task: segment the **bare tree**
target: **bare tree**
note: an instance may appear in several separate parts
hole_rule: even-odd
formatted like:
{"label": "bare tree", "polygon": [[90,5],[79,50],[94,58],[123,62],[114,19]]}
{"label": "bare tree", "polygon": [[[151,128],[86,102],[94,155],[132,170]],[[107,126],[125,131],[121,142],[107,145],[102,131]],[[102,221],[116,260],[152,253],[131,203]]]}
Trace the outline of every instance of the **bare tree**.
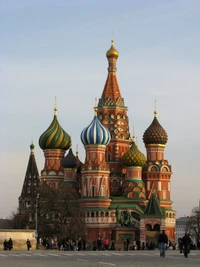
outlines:
{"label": "bare tree", "polygon": [[195,237],[196,243],[197,245],[200,241],[200,211],[199,207],[194,207],[191,212],[191,213],[188,223],[188,229],[190,229],[191,234],[194,239]]}
{"label": "bare tree", "polygon": [[75,186],[69,183],[62,183],[58,189],[51,189],[47,184],[41,187],[39,191],[38,214],[38,231],[40,236],[58,236],[59,238],[66,237],[71,237],[76,238],[80,236],[84,236],[86,231],[85,225],[82,219],[80,209],[79,199],[79,195],[76,190]]}

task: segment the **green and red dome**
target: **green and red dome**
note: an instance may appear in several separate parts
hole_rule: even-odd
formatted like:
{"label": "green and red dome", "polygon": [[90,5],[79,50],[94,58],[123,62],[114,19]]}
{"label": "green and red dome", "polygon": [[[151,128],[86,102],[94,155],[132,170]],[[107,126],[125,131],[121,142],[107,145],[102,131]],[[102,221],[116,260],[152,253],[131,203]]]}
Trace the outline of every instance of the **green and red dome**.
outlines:
{"label": "green and red dome", "polygon": [[57,110],[55,107],[54,112],[54,117],[52,122],[46,131],[40,136],[39,141],[39,145],[41,149],[61,149],[65,150],[69,149],[71,143],[71,139],[70,137],[63,129],[60,125],[57,118]]}
{"label": "green and red dome", "polygon": [[135,142],[133,141],[130,148],[129,149],[122,157],[122,160],[125,166],[137,166],[142,167],[144,166],[146,162],[146,158],[144,154],[139,150]]}
{"label": "green and red dome", "polygon": [[122,186],[122,196],[129,198],[140,199],[146,199],[146,193],[144,183],[142,180],[125,180]]}
{"label": "green and red dome", "polygon": [[160,124],[156,116],[156,110],[154,113],[154,118],[151,124],[146,130],[143,135],[143,143],[144,141],[145,145],[152,144],[161,144],[165,145],[167,143],[168,137],[167,133],[166,132],[162,126]]}

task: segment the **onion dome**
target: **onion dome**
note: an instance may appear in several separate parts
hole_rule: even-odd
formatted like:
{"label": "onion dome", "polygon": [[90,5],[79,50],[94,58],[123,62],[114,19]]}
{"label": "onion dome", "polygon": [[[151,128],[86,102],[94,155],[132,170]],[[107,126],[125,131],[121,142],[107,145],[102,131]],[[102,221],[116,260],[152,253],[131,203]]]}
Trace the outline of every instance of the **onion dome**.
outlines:
{"label": "onion dome", "polygon": [[68,153],[62,160],[61,163],[64,169],[65,168],[76,168],[78,164],[78,161],[76,157],[73,153],[71,146]]}
{"label": "onion dome", "polygon": [[88,126],[82,131],[81,136],[81,140],[84,145],[89,145],[93,144],[98,145],[103,145],[105,146],[110,142],[111,138],[109,130],[102,125],[97,116],[97,110],[95,107],[94,114],[94,118],[90,124],[89,126]]}
{"label": "onion dome", "polygon": [[118,51],[117,51],[114,46],[114,42],[112,39],[111,44],[111,46],[109,50],[107,51],[106,56],[108,58],[113,58],[117,59],[119,55]]}
{"label": "onion dome", "polygon": [[63,129],[60,125],[57,118],[57,110],[55,107],[54,112],[54,117],[52,122],[46,131],[40,136],[39,143],[41,149],[60,149],[67,150],[70,146],[71,142],[71,138],[70,137]]}
{"label": "onion dome", "polygon": [[167,143],[168,137],[167,133],[166,132],[162,126],[160,124],[157,118],[157,113],[158,112],[154,111],[154,118],[151,124],[146,130],[143,135],[143,143],[144,141],[145,145],[152,144],[161,144],[165,145]]}
{"label": "onion dome", "polygon": [[122,156],[122,160],[125,166],[138,166],[142,167],[144,166],[146,162],[146,158],[144,154],[139,150],[136,144],[133,139],[131,146],[127,152]]}

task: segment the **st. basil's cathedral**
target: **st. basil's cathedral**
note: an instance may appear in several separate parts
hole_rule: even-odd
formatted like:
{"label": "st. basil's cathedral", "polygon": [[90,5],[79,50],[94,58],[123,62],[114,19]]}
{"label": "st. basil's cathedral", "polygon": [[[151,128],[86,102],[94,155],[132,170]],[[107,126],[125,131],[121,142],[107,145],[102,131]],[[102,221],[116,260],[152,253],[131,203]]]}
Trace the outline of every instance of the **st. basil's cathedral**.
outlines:
{"label": "st. basil's cathedral", "polygon": [[129,122],[126,107],[118,85],[116,73],[117,71],[116,64],[119,54],[112,41],[111,46],[106,55],[108,62],[108,76],[102,94],[94,110],[94,118],[81,132],[80,137],[85,149],[85,163],[80,162],[77,150],[75,156],[72,150],[71,138],[58,122],[57,110],[55,106],[53,120],[48,128],[39,138],[39,146],[43,150],[45,159],[44,168],[39,175],[34,154],[34,144],[30,145],[31,151],[21,194],[19,198],[19,213],[28,213],[33,220],[36,212],[30,208],[34,207],[37,195],[36,190],[45,182],[52,189],[57,189],[61,183],[65,183],[81,194],[79,199],[87,230],[87,241],[91,242],[99,237],[114,239],[119,243],[127,237],[131,240],[138,240],[142,242],[155,241],[161,230],[165,230],[171,243],[175,241],[175,220],[176,213],[172,208],[172,202],[170,196],[170,181],[172,173],[171,166],[164,157],[164,151],[168,138],[167,133],[158,121],[156,109],[154,113],[153,121],[143,134],[143,139],[146,149],[146,156],[139,150],[134,137],[130,137]]}

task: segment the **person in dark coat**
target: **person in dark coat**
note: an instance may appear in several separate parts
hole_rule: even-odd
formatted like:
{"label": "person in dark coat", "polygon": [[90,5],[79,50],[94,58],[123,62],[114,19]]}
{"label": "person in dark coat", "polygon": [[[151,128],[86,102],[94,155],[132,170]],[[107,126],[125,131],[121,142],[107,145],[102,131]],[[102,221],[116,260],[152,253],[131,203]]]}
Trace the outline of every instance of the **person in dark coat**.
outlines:
{"label": "person in dark coat", "polygon": [[179,238],[178,241],[180,253],[184,252],[183,251],[183,243],[182,238]]}
{"label": "person in dark coat", "polygon": [[184,248],[184,255],[187,259],[188,255],[189,249],[191,241],[191,239],[188,233],[185,233],[184,237],[182,239],[183,244]]}
{"label": "person in dark coat", "polygon": [[83,249],[85,252],[86,248],[86,240],[87,239],[83,238]]}
{"label": "person in dark coat", "polygon": [[31,243],[29,239],[28,238],[26,242],[27,248],[28,252],[29,251],[31,247]]}
{"label": "person in dark coat", "polygon": [[78,247],[78,251],[81,251],[82,245],[82,241],[80,237],[78,240],[78,245],[77,243]]}
{"label": "person in dark coat", "polygon": [[6,239],[5,240],[3,244],[4,244],[4,250],[7,250],[8,248],[8,243]]}
{"label": "person in dark coat", "polygon": [[13,242],[11,238],[10,238],[8,242],[8,248],[9,250],[13,249]]}
{"label": "person in dark coat", "polygon": [[58,249],[60,252],[61,246],[61,241],[59,239],[58,244]]}
{"label": "person in dark coat", "polygon": [[159,236],[158,242],[160,246],[160,257],[165,257],[166,245],[168,242],[168,238],[165,232],[165,230],[163,230],[161,234]]}
{"label": "person in dark coat", "polygon": [[127,238],[126,243],[127,243],[127,247],[126,249],[128,252],[130,242],[129,238]]}
{"label": "person in dark coat", "polygon": [[100,251],[102,247],[102,242],[100,237],[98,237],[97,241],[97,245],[98,251]]}

